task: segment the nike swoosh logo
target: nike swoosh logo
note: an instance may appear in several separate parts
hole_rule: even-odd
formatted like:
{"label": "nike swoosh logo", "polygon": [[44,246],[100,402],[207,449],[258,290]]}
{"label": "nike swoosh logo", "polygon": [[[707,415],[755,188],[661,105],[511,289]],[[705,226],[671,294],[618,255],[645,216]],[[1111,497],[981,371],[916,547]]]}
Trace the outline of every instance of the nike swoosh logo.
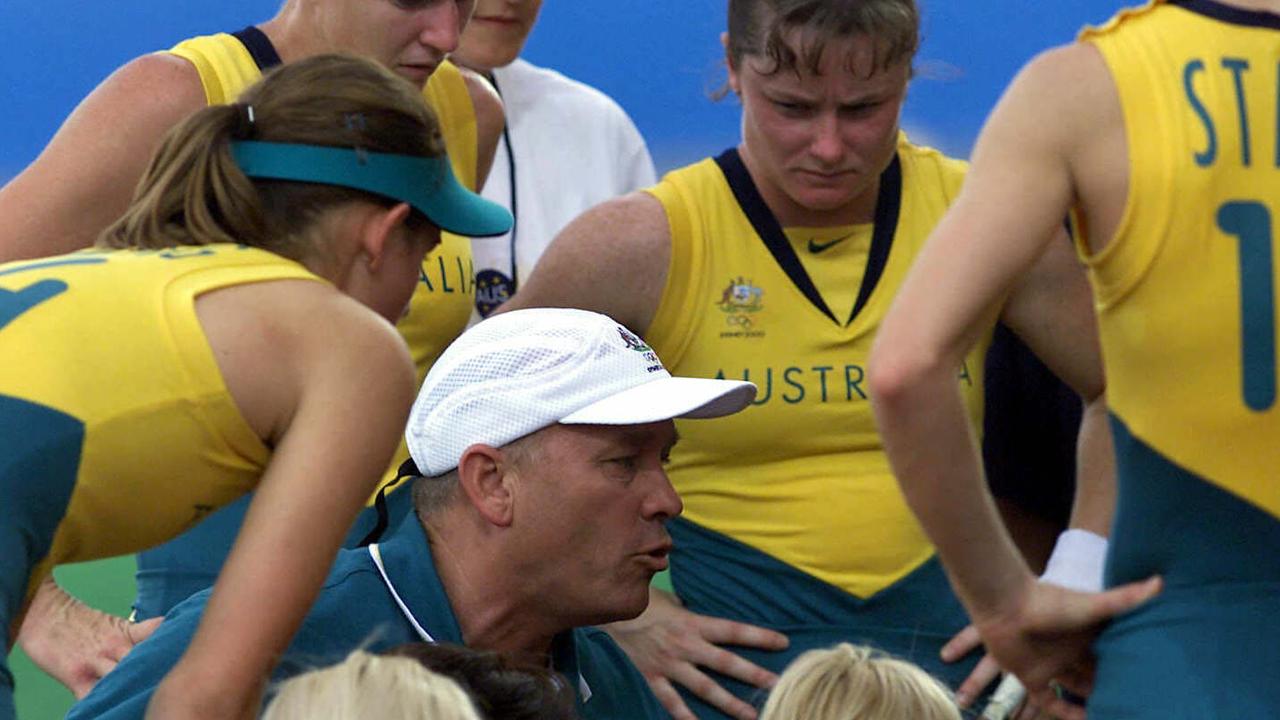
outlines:
{"label": "nike swoosh logo", "polygon": [[813,254],[818,254],[852,237],[852,233],[847,235],[834,239],[825,243],[817,243],[814,239],[810,239],[808,243],[808,251]]}

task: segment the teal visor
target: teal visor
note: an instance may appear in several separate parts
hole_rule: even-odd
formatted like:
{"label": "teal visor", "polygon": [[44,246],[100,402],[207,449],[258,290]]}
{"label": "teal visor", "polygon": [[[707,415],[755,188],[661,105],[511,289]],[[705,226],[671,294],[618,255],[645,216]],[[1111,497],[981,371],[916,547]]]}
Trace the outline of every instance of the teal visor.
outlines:
{"label": "teal visor", "polygon": [[514,219],[508,210],[473,193],[458,182],[445,155],[429,158],[334,147],[255,141],[236,141],[231,143],[232,156],[245,175],[252,178],[297,181],[348,187],[407,203],[443,230],[460,235],[478,237],[502,235],[511,229]]}

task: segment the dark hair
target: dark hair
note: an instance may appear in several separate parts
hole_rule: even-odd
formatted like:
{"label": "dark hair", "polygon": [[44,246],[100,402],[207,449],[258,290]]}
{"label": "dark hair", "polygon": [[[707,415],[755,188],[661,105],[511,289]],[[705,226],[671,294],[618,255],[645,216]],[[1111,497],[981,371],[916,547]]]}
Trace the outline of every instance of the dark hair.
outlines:
{"label": "dark hair", "polygon": [[482,716],[488,720],[572,720],[576,717],[573,690],[563,677],[540,664],[507,654],[477,650],[453,644],[411,643],[391,648],[384,654],[415,659],[430,670],[454,679],[471,698]]}
{"label": "dark hair", "polygon": [[394,202],[354,189],[320,184],[273,180],[250,180],[240,169],[230,152],[231,140],[254,140],[351,148],[423,157],[438,157],[446,152],[438,123],[419,92],[410,83],[372,61],[352,56],[332,54],[316,56],[279,66],[245,91],[236,104],[206,107],[169,131],[140,181],[128,211],[98,237],[98,246],[118,248],[154,248],[221,243],[237,243],[262,248],[298,261],[326,251],[318,246],[307,231],[324,210],[360,199],[390,206]]}
{"label": "dark hair", "polygon": [[[728,57],[734,67],[740,67],[744,55],[759,56],[769,59],[766,75],[782,71],[818,73],[827,44],[834,40],[861,36],[873,39],[875,50],[872,68],[864,70],[865,75],[882,70],[904,60],[911,61],[919,45],[919,14],[914,0],[728,0]],[[854,57],[845,59],[851,71],[858,72]],[[792,46],[797,39],[800,46]]]}

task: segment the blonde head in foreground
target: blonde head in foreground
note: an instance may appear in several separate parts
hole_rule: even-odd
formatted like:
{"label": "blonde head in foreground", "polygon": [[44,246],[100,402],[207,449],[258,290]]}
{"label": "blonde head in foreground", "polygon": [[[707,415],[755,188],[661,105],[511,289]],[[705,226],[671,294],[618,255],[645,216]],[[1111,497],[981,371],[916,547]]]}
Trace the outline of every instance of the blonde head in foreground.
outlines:
{"label": "blonde head in foreground", "polygon": [[261,720],[354,720],[358,718],[376,718],[384,720],[481,720],[469,697],[455,681],[426,669],[415,659],[374,655],[356,650],[340,664],[296,676],[282,683]]}
{"label": "blonde head in foreground", "polygon": [[761,715],[762,720],[961,720],[961,715],[950,692],[937,680],[913,664],[877,653],[869,648],[842,643],[832,648],[805,652],[789,665],[770,694]]}

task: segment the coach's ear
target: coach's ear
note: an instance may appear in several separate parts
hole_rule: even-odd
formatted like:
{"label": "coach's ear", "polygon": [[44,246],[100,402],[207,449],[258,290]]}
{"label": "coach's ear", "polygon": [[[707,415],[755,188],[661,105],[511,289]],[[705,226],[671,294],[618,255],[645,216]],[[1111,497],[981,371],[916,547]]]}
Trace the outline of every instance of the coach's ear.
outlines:
{"label": "coach's ear", "polygon": [[504,464],[502,450],[483,444],[474,444],[466,449],[460,459],[458,470],[459,485],[467,499],[488,522],[500,527],[510,527],[513,517],[513,495],[507,475],[508,467]]}

